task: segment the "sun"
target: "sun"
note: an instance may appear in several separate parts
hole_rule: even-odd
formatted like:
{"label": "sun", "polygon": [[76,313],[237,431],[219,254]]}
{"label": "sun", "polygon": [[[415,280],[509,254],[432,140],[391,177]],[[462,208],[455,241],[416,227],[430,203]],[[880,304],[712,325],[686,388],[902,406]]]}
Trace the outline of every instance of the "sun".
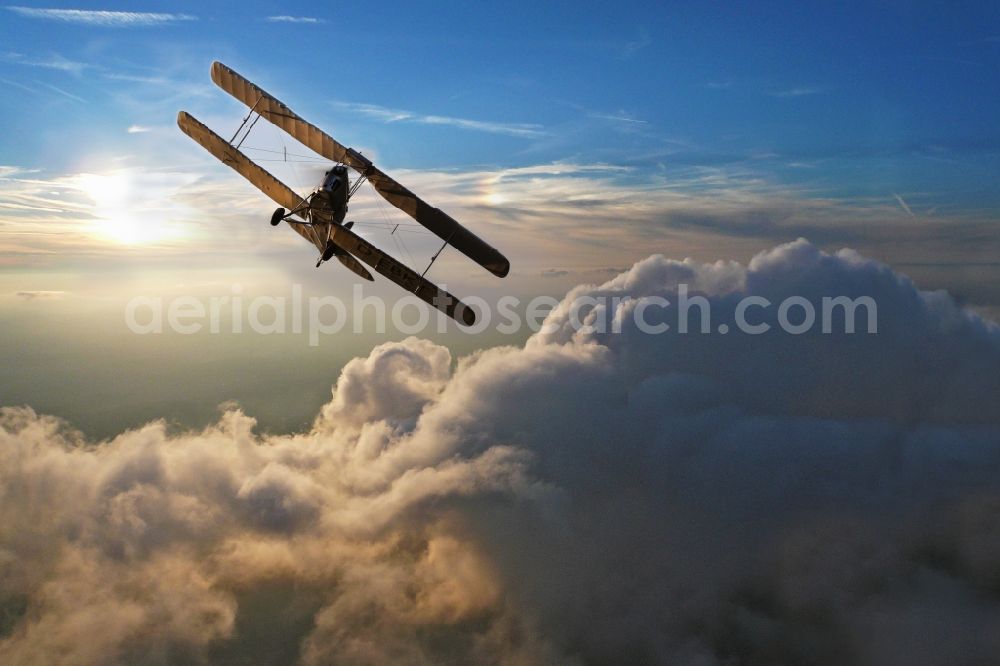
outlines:
{"label": "sun", "polygon": [[122,245],[146,245],[177,235],[176,231],[164,213],[162,207],[150,204],[157,193],[147,188],[137,187],[132,175],[125,170],[104,174],[83,173],[76,177],[76,186],[92,203],[91,211],[94,217],[90,226],[91,233],[96,237]]}
{"label": "sun", "polygon": [[117,207],[123,203],[127,197],[130,184],[127,174],[120,172],[102,175],[86,173],[78,175],[78,184],[80,188],[98,207],[105,208]]}
{"label": "sun", "polygon": [[501,206],[509,200],[500,189],[501,176],[496,176],[487,179],[482,182],[483,198],[484,202],[490,206]]}

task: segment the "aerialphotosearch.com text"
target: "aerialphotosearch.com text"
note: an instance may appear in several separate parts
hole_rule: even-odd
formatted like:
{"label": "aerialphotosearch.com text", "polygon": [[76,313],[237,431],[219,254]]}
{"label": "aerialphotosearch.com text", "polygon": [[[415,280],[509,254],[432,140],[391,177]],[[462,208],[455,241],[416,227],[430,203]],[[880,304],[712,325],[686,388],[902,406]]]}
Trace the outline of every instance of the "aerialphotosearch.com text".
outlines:
{"label": "aerialphotosearch.com text", "polygon": [[[526,326],[532,332],[550,332],[568,323],[575,331],[615,334],[631,326],[645,334],[689,333],[725,335],[734,332],[757,336],[776,329],[793,336],[815,331],[822,333],[877,333],[877,304],[871,296],[826,296],[811,299],[803,296],[789,296],[776,303],[760,295],[747,295],[734,303],[713,302],[702,294],[691,294],[686,284],[678,285],[675,302],[664,296],[629,296],[583,295],[566,302],[550,296],[537,296],[526,301],[514,296],[502,296],[493,304],[478,296],[463,297],[463,302],[477,311],[477,322],[471,326],[449,324],[450,318],[410,294],[390,303],[376,295],[365,296],[362,285],[355,284],[349,302],[331,295],[305,297],[300,284],[293,284],[289,296],[244,296],[242,286],[234,283],[227,294],[199,297],[184,295],[167,298],[160,296],[136,296],[126,303],[124,317],[127,328],[139,336],[169,332],[180,334],[307,334],[309,346],[319,346],[321,337],[347,332],[383,334],[390,329],[410,336],[428,332],[432,326],[441,334],[453,326],[471,335],[489,330],[506,335],[521,334]],[[546,319],[558,307],[562,316]],[[725,315],[713,318],[713,306]]]}

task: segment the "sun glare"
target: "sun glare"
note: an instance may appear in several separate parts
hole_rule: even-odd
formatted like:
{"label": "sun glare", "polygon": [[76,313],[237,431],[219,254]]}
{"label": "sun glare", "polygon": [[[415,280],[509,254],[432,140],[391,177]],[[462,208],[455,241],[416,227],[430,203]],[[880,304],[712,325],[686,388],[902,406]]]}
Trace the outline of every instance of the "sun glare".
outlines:
{"label": "sun glare", "polygon": [[91,232],[99,238],[123,245],[142,245],[155,243],[178,235],[176,225],[172,225],[163,209],[151,204],[155,204],[154,198],[156,194],[143,187],[137,187],[132,176],[124,171],[105,174],[80,174],[76,179],[79,190],[92,201],[94,218],[91,224]]}
{"label": "sun glare", "polygon": [[506,198],[500,193],[496,191],[492,191],[485,195],[485,199],[487,203],[492,206],[497,206],[501,205],[506,202]]}

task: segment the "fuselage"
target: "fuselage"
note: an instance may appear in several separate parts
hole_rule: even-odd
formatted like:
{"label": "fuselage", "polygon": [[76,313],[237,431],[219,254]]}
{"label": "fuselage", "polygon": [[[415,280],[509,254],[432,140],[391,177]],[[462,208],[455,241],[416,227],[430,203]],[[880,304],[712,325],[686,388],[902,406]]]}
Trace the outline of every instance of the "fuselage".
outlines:
{"label": "fuselage", "polygon": [[321,186],[317,188],[311,196],[310,203],[310,221],[314,224],[342,224],[347,211],[348,194],[350,187],[350,181],[345,166],[336,166],[328,171]]}
{"label": "fuselage", "polygon": [[342,225],[346,214],[350,185],[350,180],[345,167],[338,165],[327,171],[322,183],[309,197],[309,207],[300,213],[301,217],[311,224],[310,226],[291,225],[295,230],[314,244],[321,254],[325,253],[330,242],[330,225]]}

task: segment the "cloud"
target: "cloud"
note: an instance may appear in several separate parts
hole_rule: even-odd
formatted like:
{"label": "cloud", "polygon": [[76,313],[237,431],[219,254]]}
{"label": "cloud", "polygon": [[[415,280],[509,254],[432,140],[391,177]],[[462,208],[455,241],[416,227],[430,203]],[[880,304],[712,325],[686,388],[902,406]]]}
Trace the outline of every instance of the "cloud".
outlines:
{"label": "cloud", "polygon": [[544,135],[541,125],[525,123],[509,123],[475,120],[445,116],[420,114],[409,111],[393,109],[371,104],[343,102],[333,102],[334,106],[355,113],[359,113],[386,123],[397,122],[409,122],[428,125],[443,125],[456,127],[462,129],[479,131],[521,137],[536,137]]}
{"label": "cloud", "polygon": [[7,9],[23,17],[105,27],[143,27],[161,25],[184,21],[196,20],[196,17],[184,14],[140,12],[93,10],[69,9],[33,8],[10,5]]}
{"label": "cloud", "polygon": [[[944,293],[918,291],[906,277],[846,249],[830,255],[801,240],[759,254],[747,265],[647,258],[601,285],[577,287],[550,317],[547,329],[520,347],[494,348],[454,362],[446,348],[415,338],[383,344],[346,367],[312,429],[293,435],[257,435],[253,418],[230,406],[217,424],[200,432],[177,432],[158,421],[105,442],[88,442],[62,422],[24,408],[4,408],[0,424],[0,605],[3,609],[2,661],[142,662],[162,659],[272,663],[846,663],[987,663],[997,652],[996,573],[1000,557],[1000,329],[959,307]],[[677,303],[680,282],[705,296],[716,316],[731,316],[739,298],[868,294],[878,302],[878,334],[645,335],[625,315],[656,296]],[[612,296],[622,333],[572,330],[568,305],[578,296]],[[600,307],[585,318],[597,324]]]}
{"label": "cloud", "polygon": [[554,268],[544,269],[538,274],[543,278],[560,278],[573,277],[579,279],[585,279],[588,277],[603,277],[620,274],[628,270],[627,268],[615,267],[595,267],[580,270],[558,269]]}
{"label": "cloud", "polygon": [[[883,197],[847,199],[826,196],[807,186],[784,185],[744,166],[673,168],[662,174],[645,174],[634,168],[597,163],[558,162],[511,168],[482,168],[462,170],[405,170],[382,164],[391,175],[432,204],[441,208],[507,253],[523,256],[514,271],[536,276],[545,268],[627,266],[656,246],[675,254],[707,259],[719,252],[743,258],[762,248],[803,236],[827,245],[850,244],[897,261],[969,261],[971,257],[984,260],[1000,252],[992,218],[977,212],[948,211],[913,225],[910,218],[900,215],[897,201]],[[177,154],[164,155],[158,168],[130,168],[129,208],[134,212],[146,211],[170,228],[185,230],[161,248],[163,252],[189,258],[195,245],[199,255],[245,257],[245,243],[256,243],[262,252],[302,249],[295,234],[270,236],[263,241],[246,219],[257,219],[270,204],[265,196],[206,156],[178,143]],[[19,261],[44,261],[56,252],[88,262],[87,255],[102,261],[115,246],[93,226],[83,227],[78,222],[102,214],[78,187],[79,173],[60,176],[0,180],[0,217],[10,233],[0,243],[0,252]],[[355,220],[372,228],[385,217],[376,194],[363,188],[351,203]],[[409,249],[425,260],[440,247],[414,241]],[[458,259],[448,281],[467,281],[468,267]],[[395,245],[387,231],[374,230],[372,241],[384,248]],[[315,184],[315,174],[287,182],[302,191]],[[446,251],[434,270],[452,271],[451,257]],[[228,233],[217,233],[223,223]]]}
{"label": "cloud", "polygon": [[314,24],[325,23],[325,20],[314,17],[279,15],[277,16],[269,16],[266,20],[270,22],[306,24]]}
{"label": "cloud", "polygon": [[82,103],[88,103],[85,99],[73,94],[58,87],[41,81],[36,81],[37,84],[42,86],[67,98]]}
{"label": "cloud", "polygon": [[130,125],[126,130],[128,134],[147,133],[153,130],[149,127],[138,125]]}
{"label": "cloud", "polygon": [[155,85],[167,85],[175,83],[163,77],[157,76],[152,76],[134,75],[118,73],[108,73],[104,74],[107,79]]}
{"label": "cloud", "polygon": [[65,291],[49,290],[24,290],[16,292],[16,296],[26,300],[51,299],[60,298],[66,293]]}
{"label": "cloud", "polygon": [[38,173],[40,169],[28,169],[19,166],[5,165],[0,165],[0,179],[7,179],[16,176],[26,175],[32,173]]}
{"label": "cloud", "polygon": [[640,30],[638,37],[635,40],[627,42],[622,49],[619,55],[619,60],[626,60],[632,58],[635,54],[651,45],[652,41],[647,30],[644,28]]}
{"label": "cloud", "polygon": [[4,78],[0,78],[0,83],[6,86],[27,92],[33,94],[38,94],[37,90],[21,83]]}
{"label": "cloud", "polygon": [[614,123],[629,125],[647,125],[648,121],[637,119],[623,111],[613,114],[601,113],[593,112],[588,114],[589,117]]}
{"label": "cloud", "polygon": [[[0,218],[9,232],[0,244],[0,251],[15,261],[38,265],[49,257],[87,256],[107,258],[121,252],[124,243],[140,242],[147,245],[170,244],[186,237],[197,214],[180,201],[173,204],[171,198],[198,179],[198,175],[175,168],[135,169],[126,167],[112,171],[40,177],[29,170],[16,170],[5,174],[0,170]],[[230,201],[236,210],[246,207],[246,202]],[[219,192],[220,202],[227,194]],[[213,210],[215,203],[205,202]]]}
{"label": "cloud", "polygon": [[51,69],[77,74],[88,68],[93,67],[90,64],[71,60],[57,54],[44,57],[30,57],[23,54],[12,52],[8,52],[3,55],[4,60],[21,65]]}
{"label": "cloud", "polygon": [[911,217],[916,217],[905,200],[897,193],[893,193],[894,197],[900,206],[907,215]]}
{"label": "cloud", "polygon": [[783,90],[772,93],[772,96],[782,98],[790,98],[815,95],[825,93],[826,91],[825,87],[813,86],[802,86]]}

